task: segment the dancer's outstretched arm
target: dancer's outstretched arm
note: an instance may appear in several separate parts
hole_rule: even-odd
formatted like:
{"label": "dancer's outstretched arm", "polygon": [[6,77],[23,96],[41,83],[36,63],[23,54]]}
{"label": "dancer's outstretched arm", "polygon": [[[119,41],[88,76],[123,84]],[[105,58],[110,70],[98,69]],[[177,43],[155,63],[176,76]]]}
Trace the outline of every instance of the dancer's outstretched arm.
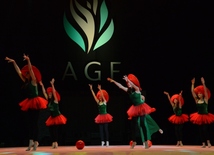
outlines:
{"label": "dancer's outstretched arm", "polygon": [[197,104],[198,99],[197,96],[194,91],[195,78],[194,77],[191,81],[192,85],[191,86],[191,92],[194,99]]}
{"label": "dancer's outstretched arm", "polygon": [[128,91],[128,88],[124,86],[118,82],[110,78],[107,78],[108,81],[115,84],[117,86],[121,89],[126,92]]}
{"label": "dancer's outstretched arm", "polygon": [[99,100],[96,96],[93,90],[92,85],[93,84],[89,84],[90,89],[93,96],[97,104],[99,103]]}
{"label": "dancer's outstretched arm", "polygon": [[50,83],[52,87],[52,91],[54,98],[54,102],[57,103],[58,103],[58,99],[56,94],[56,90],[54,85],[55,79],[53,77],[51,81],[50,82]]}
{"label": "dancer's outstretched arm", "polygon": [[183,93],[182,89],[181,92],[179,94],[179,108],[182,108],[182,102],[181,100],[182,96],[182,91]]}
{"label": "dancer's outstretched arm", "polygon": [[32,68],[31,62],[29,56],[28,56],[24,54],[23,56],[25,61],[26,60],[28,64],[28,68],[30,76],[31,76],[32,82],[33,85],[37,85],[37,80]]}
{"label": "dancer's outstretched arm", "polygon": [[164,94],[168,96],[167,97],[172,107],[174,107],[175,106],[173,102],[171,101],[170,96],[168,92],[164,91]]}
{"label": "dancer's outstretched arm", "polygon": [[22,81],[25,82],[25,78],[23,77],[20,69],[15,60],[8,57],[6,57],[5,60],[9,62],[7,63],[13,63],[15,69]]}
{"label": "dancer's outstretched arm", "polygon": [[40,86],[41,84],[43,94],[48,101],[48,96],[45,89],[44,85],[43,85],[42,81],[39,81]]}
{"label": "dancer's outstretched arm", "polygon": [[104,96],[102,91],[101,90],[101,85],[98,85],[98,88],[100,92],[102,98],[105,103],[106,103],[106,100]]}
{"label": "dancer's outstretched arm", "polygon": [[204,89],[204,99],[207,104],[208,104],[208,92],[206,87],[204,78],[202,77],[201,76],[201,81],[203,85]]}

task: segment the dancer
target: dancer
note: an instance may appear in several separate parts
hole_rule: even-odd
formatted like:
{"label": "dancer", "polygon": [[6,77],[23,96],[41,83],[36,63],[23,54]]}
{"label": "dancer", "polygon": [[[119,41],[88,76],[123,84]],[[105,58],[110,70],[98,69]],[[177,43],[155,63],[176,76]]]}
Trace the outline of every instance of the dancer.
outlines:
{"label": "dancer", "polygon": [[58,129],[60,125],[62,125],[66,124],[67,120],[67,119],[64,115],[63,116],[59,110],[59,106],[60,96],[58,92],[56,90],[54,85],[55,79],[53,78],[50,82],[51,85],[52,86],[47,88],[47,93],[44,86],[41,80],[40,83],[40,84],[42,88],[43,93],[45,97],[48,101],[48,107],[51,116],[47,119],[46,124],[49,128],[50,133],[52,141],[52,147],[53,149],[58,148]]}
{"label": "dancer", "polygon": [[189,118],[187,114],[182,114],[182,107],[184,103],[184,100],[182,96],[182,91],[178,94],[174,94],[171,98],[168,92],[164,91],[164,94],[167,95],[169,101],[173,109],[174,113],[174,115],[170,116],[168,119],[171,123],[175,125],[175,132],[177,141],[177,145],[175,146],[183,146],[182,140],[183,136],[182,132],[184,123],[189,121]]}
{"label": "dancer", "polygon": [[210,90],[206,87],[204,78],[202,77],[201,76],[201,81],[202,85],[200,85],[195,88],[194,89],[195,79],[194,77],[191,81],[192,83],[191,89],[192,95],[196,103],[196,104],[198,111],[190,115],[190,120],[193,124],[197,124],[199,127],[200,134],[202,142],[202,148],[206,148],[206,144],[205,141],[210,149],[211,146],[209,134],[208,130],[209,124],[213,123],[214,121],[214,115],[208,112],[208,101],[211,95]]}
{"label": "dancer", "polygon": [[149,148],[148,144],[148,140],[152,138],[150,137],[148,137],[149,128],[145,116],[150,113],[156,111],[154,110],[156,109],[152,108],[142,100],[141,90],[140,84],[136,76],[132,74],[127,75],[129,76],[124,76],[123,78],[126,82],[127,83],[127,87],[126,87],[112,79],[108,78],[106,79],[109,81],[113,83],[121,89],[128,93],[130,98],[132,102],[132,105],[127,112],[129,118],[132,118],[132,124],[131,122],[132,130],[132,138],[133,142],[131,146],[132,150],[135,147],[136,143],[136,129],[137,125],[140,131],[142,142],[145,143],[145,149],[147,149]]}
{"label": "dancer", "polygon": [[[108,148],[109,144],[109,136],[108,127],[108,123],[112,122],[112,118],[114,118],[109,114],[107,112],[107,103],[109,99],[109,96],[106,90],[101,89],[101,85],[98,85],[98,90],[99,90],[95,96],[95,94],[94,92],[91,84],[89,84],[90,89],[93,96],[95,100],[98,105],[99,114],[98,115],[95,119],[95,123],[99,124],[100,133],[101,139],[101,146],[103,146],[105,145],[105,141],[103,140],[106,140],[106,145]],[[104,139],[104,132],[105,130],[106,139]]]}
{"label": "dancer", "polygon": [[[150,140],[151,142],[152,135],[158,131],[159,131],[160,134],[163,134],[163,131],[159,126],[149,114],[146,114],[145,117],[146,121],[148,125],[149,131],[148,129],[147,136],[147,140]],[[145,96],[142,95],[142,100],[146,101],[145,100]],[[142,137],[143,136],[142,138],[141,136],[142,139],[143,142],[144,138],[143,133],[142,135],[142,132],[141,135]],[[127,118],[130,120],[133,118],[131,117]],[[154,110],[155,112],[155,109]]]}
{"label": "dancer", "polygon": [[40,109],[44,109],[47,108],[47,101],[43,98],[38,96],[38,87],[37,82],[41,80],[41,75],[39,71],[36,67],[31,65],[31,62],[29,57],[24,54],[24,60],[28,61],[27,62],[27,66],[26,64],[21,70],[13,59],[7,57],[4,59],[8,61],[8,63],[13,63],[15,69],[18,74],[24,83],[24,85],[23,87],[26,91],[27,95],[27,99],[26,99],[19,103],[20,106],[22,111],[27,111],[28,115],[29,123],[28,121],[29,129],[29,145],[26,151],[30,151],[33,146],[33,151],[37,151],[36,150],[39,144],[38,141],[38,122]]}

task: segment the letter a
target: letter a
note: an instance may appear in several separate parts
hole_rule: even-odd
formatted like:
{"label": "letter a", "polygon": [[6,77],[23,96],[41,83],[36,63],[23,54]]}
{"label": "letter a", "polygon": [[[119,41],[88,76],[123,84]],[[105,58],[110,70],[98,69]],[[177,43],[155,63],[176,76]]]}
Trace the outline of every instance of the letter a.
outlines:
{"label": "letter a", "polygon": [[[77,79],[77,78],[73,68],[71,62],[68,62],[66,69],[63,76],[62,80],[64,80],[66,76],[73,76],[76,81]],[[69,68],[71,72],[69,75],[68,70]]]}

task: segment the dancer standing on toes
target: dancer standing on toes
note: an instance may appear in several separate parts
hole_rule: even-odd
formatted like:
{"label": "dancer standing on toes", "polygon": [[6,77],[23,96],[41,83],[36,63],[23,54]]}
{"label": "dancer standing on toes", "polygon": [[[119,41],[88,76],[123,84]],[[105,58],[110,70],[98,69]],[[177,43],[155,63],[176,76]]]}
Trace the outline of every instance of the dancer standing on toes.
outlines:
{"label": "dancer standing on toes", "polygon": [[211,95],[210,90],[206,87],[204,78],[202,76],[201,81],[202,85],[200,85],[195,88],[194,87],[195,82],[195,78],[192,79],[192,84],[191,89],[192,95],[196,103],[196,104],[198,111],[190,115],[190,120],[193,124],[197,124],[199,126],[200,134],[202,142],[202,148],[204,148],[206,147],[205,143],[206,141],[209,148],[211,147],[210,139],[208,131],[209,124],[213,123],[214,121],[214,115],[208,112],[208,101]]}
{"label": "dancer standing on toes", "polygon": [[47,93],[44,86],[41,80],[40,83],[40,84],[42,88],[43,93],[45,97],[48,101],[48,108],[50,112],[51,116],[47,119],[46,124],[49,128],[50,133],[52,141],[52,148],[54,149],[58,147],[58,129],[60,125],[66,124],[67,119],[64,115],[63,116],[59,110],[59,106],[60,96],[58,92],[56,90],[54,84],[55,80],[53,78],[50,82],[51,85],[52,86],[47,88]]}
{"label": "dancer standing on toes", "polygon": [[112,79],[108,78],[107,80],[113,83],[121,89],[128,93],[132,103],[131,107],[128,109],[127,113],[129,118],[132,118],[132,124],[131,122],[132,128],[132,138],[133,142],[131,147],[132,149],[135,147],[136,143],[136,128],[138,127],[140,131],[142,142],[145,143],[145,148],[147,149],[149,148],[148,144],[148,140],[152,138],[148,137],[149,128],[145,116],[150,113],[155,111],[155,109],[150,107],[148,104],[146,104],[142,98],[141,93],[141,89],[140,84],[136,76],[132,74],[127,75],[129,76],[125,76],[122,78],[126,81],[127,87],[126,87]]}
{"label": "dancer standing on toes", "polygon": [[183,146],[182,140],[183,132],[183,127],[184,123],[189,121],[189,118],[187,114],[182,114],[182,107],[184,103],[184,100],[182,96],[182,91],[178,94],[174,94],[171,98],[168,92],[164,91],[164,94],[167,95],[169,101],[173,109],[174,113],[174,115],[170,116],[168,119],[171,123],[175,125],[175,132],[177,141],[177,145],[175,146]]}
{"label": "dancer standing on toes", "polygon": [[106,136],[106,145],[108,148],[109,144],[109,136],[108,127],[108,123],[112,122],[112,118],[114,118],[109,114],[107,112],[107,103],[109,99],[109,96],[106,90],[102,89],[101,90],[101,85],[98,85],[98,88],[99,90],[95,96],[95,94],[94,92],[91,84],[89,84],[90,89],[93,96],[95,100],[98,105],[99,114],[98,115],[95,119],[95,123],[99,124],[100,133],[101,139],[101,146],[103,146],[105,145],[104,136],[104,132]]}
{"label": "dancer standing on toes", "polygon": [[30,58],[24,54],[24,60],[27,61],[27,65],[25,65],[20,71],[20,69],[14,60],[7,57],[4,59],[8,61],[8,63],[13,63],[15,69],[18,74],[24,83],[24,85],[23,87],[26,91],[27,95],[27,99],[26,99],[19,103],[20,106],[22,111],[26,111],[28,114],[29,123],[28,121],[29,130],[29,145],[26,151],[30,151],[33,146],[33,150],[34,152],[37,148],[39,144],[38,141],[38,122],[40,109],[44,109],[47,108],[47,101],[43,98],[38,96],[38,88],[37,81],[38,83],[41,79],[41,75],[40,72],[36,67],[31,65]]}

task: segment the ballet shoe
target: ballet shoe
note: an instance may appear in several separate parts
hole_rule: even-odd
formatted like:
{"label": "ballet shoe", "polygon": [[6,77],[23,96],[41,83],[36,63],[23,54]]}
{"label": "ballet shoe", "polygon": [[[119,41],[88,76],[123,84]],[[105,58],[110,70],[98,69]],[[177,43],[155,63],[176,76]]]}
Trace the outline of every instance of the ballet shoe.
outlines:
{"label": "ballet shoe", "polygon": [[58,143],[56,141],[55,144],[54,148],[58,148]]}
{"label": "ballet shoe", "polygon": [[149,147],[147,140],[145,143],[145,149],[148,149]]}
{"label": "ballet shoe", "polygon": [[130,149],[134,149],[134,147],[135,147],[137,143],[136,142],[132,142],[132,144],[130,148]]}
{"label": "ballet shoe", "polygon": [[55,147],[55,142],[52,142],[52,149],[56,148]]}
{"label": "ballet shoe", "polygon": [[208,148],[211,148],[211,143],[208,143]]}
{"label": "ballet shoe", "polygon": [[109,145],[109,141],[106,141],[106,147],[110,146]]}
{"label": "ballet shoe", "polygon": [[33,140],[29,140],[29,145],[27,149],[26,150],[26,151],[30,151],[31,149],[34,145],[34,144]]}
{"label": "ballet shoe", "polygon": [[40,144],[36,141],[34,142],[33,151],[37,151],[36,150],[39,145]]}
{"label": "ballet shoe", "polygon": [[206,145],[202,145],[201,148],[206,148]]}
{"label": "ballet shoe", "polygon": [[104,141],[101,141],[101,145],[102,147],[106,144],[105,143]]}
{"label": "ballet shoe", "polygon": [[163,134],[163,130],[161,129],[159,129],[159,131],[162,135]]}

